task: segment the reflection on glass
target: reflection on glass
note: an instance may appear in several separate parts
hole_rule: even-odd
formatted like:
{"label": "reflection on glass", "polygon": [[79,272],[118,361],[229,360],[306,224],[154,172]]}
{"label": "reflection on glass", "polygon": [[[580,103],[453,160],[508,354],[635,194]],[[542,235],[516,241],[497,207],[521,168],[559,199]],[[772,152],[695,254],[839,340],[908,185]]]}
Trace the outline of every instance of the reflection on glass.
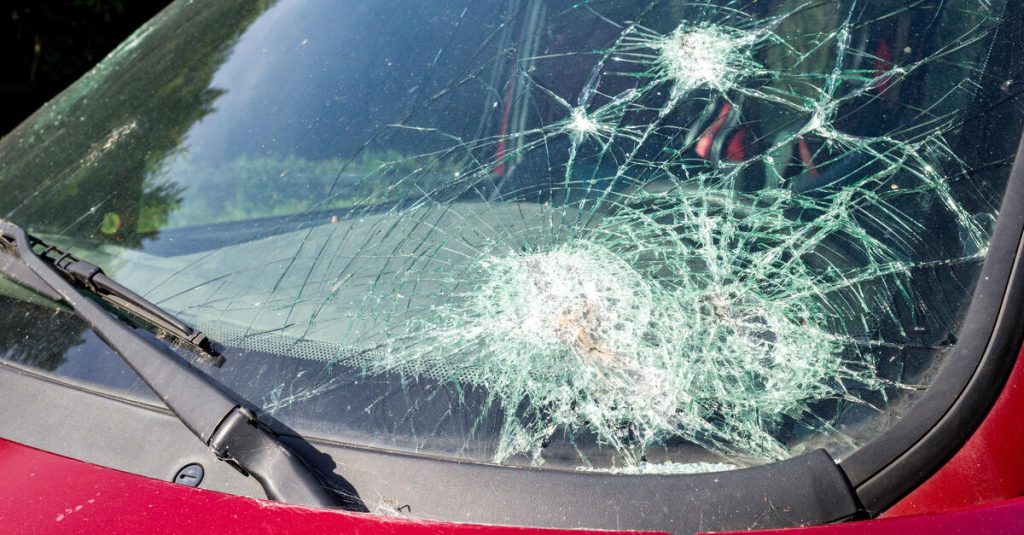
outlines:
{"label": "reflection on glass", "polygon": [[[6,297],[0,297],[0,324],[4,325],[0,333],[0,354],[4,360],[20,363],[47,370],[54,370],[64,363],[66,353],[73,347],[82,343],[81,337],[84,327],[70,315],[36,306],[25,306],[13,299]],[[40,332],[39,325],[47,325],[47,332]]]}

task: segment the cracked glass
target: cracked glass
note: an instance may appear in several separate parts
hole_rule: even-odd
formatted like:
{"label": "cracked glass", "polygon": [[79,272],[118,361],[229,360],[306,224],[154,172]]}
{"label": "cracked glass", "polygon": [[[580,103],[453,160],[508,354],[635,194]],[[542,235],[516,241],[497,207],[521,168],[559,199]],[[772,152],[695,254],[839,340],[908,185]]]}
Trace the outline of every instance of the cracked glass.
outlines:
{"label": "cracked glass", "polygon": [[[756,0],[638,1],[481,0],[341,2],[221,0],[199,4],[179,1],[133,35],[101,64],[4,139],[0,156],[0,215],[100,265],[130,288],[201,328],[223,349],[225,364],[204,370],[301,433],[356,445],[503,464],[624,473],[708,472],[761,464],[823,446],[838,459],[884,431],[912,406],[951,353],[986,254],[1021,128],[1020,69],[1005,49],[1020,46],[1018,36],[999,33],[1006,2],[991,0],[853,1]],[[67,374],[83,374],[85,360],[61,355],[98,344],[75,319],[4,284],[0,339],[4,358]],[[122,365],[113,380],[89,371],[87,380],[125,389]],[[30,345],[30,332],[61,331],[63,335]]]}

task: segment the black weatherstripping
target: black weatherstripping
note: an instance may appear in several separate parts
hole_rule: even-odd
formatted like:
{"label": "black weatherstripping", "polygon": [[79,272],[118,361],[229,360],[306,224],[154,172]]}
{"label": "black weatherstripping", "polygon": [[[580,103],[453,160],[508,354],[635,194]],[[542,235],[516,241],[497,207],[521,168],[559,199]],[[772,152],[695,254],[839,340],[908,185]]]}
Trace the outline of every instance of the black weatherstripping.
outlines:
{"label": "black weatherstripping", "polygon": [[[81,294],[65,276],[83,285],[90,284],[101,271],[94,266],[69,261],[65,253],[56,259],[38,256],[32,246],[39,243],[16,225],[0,220],[0,271],[16,281],[51,297],[56,296],[72,307],[111,348],[116,351],[191,432],[214,451],[217,457],[258,480],[271,500],[319,507],[338,507],[344,504],[340,497],[329,491],[297,453],[279,440],[276,434],[258,420],[242,400],[235,399],[188,362],[151,344],[98,304]],[[63,261],[66,274],[53,266]]]}

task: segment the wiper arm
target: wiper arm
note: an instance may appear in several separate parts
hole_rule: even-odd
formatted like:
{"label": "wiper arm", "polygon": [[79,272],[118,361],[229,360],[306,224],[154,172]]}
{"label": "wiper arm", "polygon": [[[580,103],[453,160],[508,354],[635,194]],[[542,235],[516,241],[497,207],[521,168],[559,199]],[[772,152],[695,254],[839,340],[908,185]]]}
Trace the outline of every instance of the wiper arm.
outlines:
{"label": "wiper arm", "polygon": [[[342,503],[338,496],[328,491],[296,452],[280,441],[278,436],[257,418],[244,402],[222,389],[205,374],[181,358],[150,343],[96,302],[81,294],[75,287],[80,284],[104,299],[113,298],[129,304],[126,308],[139,315],[147,314],[183,333],[196,332],[170,315],[104,276],[96,279],[101,270],[61,252],[54,257],[55,248],[46,247],[41,255],[32,248],[43,244],[16,225],[0,220],[0,272],[16,282],[69,305],[137,374],[187,427],[222,460],[258,480],[271,500],[289,503],[322,507],[340,507]],[[135,306],[142,314],[130,308]]]}
{"label": "wiper arm", "polygon": [[108,277],[100,267],[77,258],[68,253],[33,236],[26,234],[28,241],[34,252],[36,248],[42,250],[36,254],[42,259],[46,261],[66,279],[80,289],[84,289],[109,303],[127,311],[161,329],[180,341],[193,346],[207,353],[213,353],[209,341],[205,335],[146,299]]}

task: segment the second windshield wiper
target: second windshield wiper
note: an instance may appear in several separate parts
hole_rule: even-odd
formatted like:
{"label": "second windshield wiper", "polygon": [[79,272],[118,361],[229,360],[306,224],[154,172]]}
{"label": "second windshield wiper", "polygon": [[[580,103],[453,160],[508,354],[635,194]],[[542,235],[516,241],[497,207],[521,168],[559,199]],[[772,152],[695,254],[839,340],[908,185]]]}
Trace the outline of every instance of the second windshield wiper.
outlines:
{"label": "second windshield wiper", "polygon": [[337,507],[345,505],[340,497],[329,491],[296,451],[289,447],[266,425],[259,421],[248,404],[220,387],[211,378],[182,358],[152,344],[93,300],[81,294],[77,288],[86,288],[92,293],[147,320],[196,346],[208,345],[203,335],[104,275],[98,267],[81,261],[32,237],[16,225],[0,220],[0,274],[53,299],[65,302],[125,361],[192,433],[211,449],[217,457],[258,480],[270,499],[295,504],[325,507]]}

